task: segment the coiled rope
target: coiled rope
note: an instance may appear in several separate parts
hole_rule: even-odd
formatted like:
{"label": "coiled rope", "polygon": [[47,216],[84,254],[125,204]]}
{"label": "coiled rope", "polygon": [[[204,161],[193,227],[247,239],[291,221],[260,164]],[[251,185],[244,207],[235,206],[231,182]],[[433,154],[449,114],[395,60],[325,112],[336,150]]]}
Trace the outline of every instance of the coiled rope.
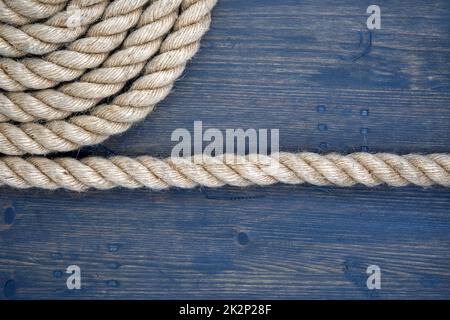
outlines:
{"label": "coiled rope", "polygon": [[118,157],[105,158],[93,157],[80,160],[72,158],[19,157],[27,154],[38,155],[75,150],[83,146],[97,144],[111,136],[125,132],[135,123],[144,119],[171,90],[174,83],[199,48],[200,40],[209,28],[211,11],[218,0],[0,0],[0,103],[0,153],[6,155],[0,158],[0,184],[18,188],[38,187],[48,189],[64,188],[81,192],[90,188],[107,189],[114,187],[164,189],[172,186],[190,188],[198,186],[219,187],[227,184],[235,186],[266,185],[277,183],[349,186],[361,184],[371,187],[381,184],[400,186],[411,184],[422,186],[440,185],[450,188],[450,156],[446,154],[407,155],[355,153],[345,156],[336,154],[320,155],[313,153],[280,153],[269,156],[257,155],[242,156],[230,155],[159,159],[147,156],[134,158]]}
{"label": "coiled rope", "polygon": [[[75,150],[83,146],[101,143],[112,135],[123,133],[135,123],[144,119],[153,109],[154,105],[164,99],[171,90],[174,82],[182,73],[188,60],[198,51],[200,39],[210,27],[210,13],[217,0],[158,0],[151,3],[140,16],[137,29],[132,31],[126,38],[120,50],[113,52],[101,66],[86,73],[77,81],[62,84],[57,88],[34,92],[15,92],[5,93],[0,96],[1,113],[0,134],[0,153],[11,155],[42,154]],[[115,0],[123,5],[141,3],[145,0]],[[111,96],[113,100],[108,104],[99,104],[100,101]],[[129,81],[132,79],[129,90],[120,92]],[[42,119],[47,120],[44,124],[34,121]],[[26,122],[19,125],[7,121]],[[75,112],[84,114],[71,114]]]}
{"label": "coiled rope", "polygon": [[[22,57],[28,54],[42,55],[53,51],[65,44],[73,41],[85,33],[90,24],[91,24],[101,17],[106,7],[107,0],[72,0],[65,10],[57,13],[42,23],[32,23],[16,27],[6,24],[0,24],[0,55],[15,58]],[[3,63],[12,61],[3,58]],[[6,86],[2,83],[2,90]],[[6,67],[1,68],[6,70]]]}
{"label": "coiled rope", "polygon": [[67,0],[0,0],[0,22],[9,24],[15,26],[19,26],[31,23],[38,20],[50,17],[52,15],[58,12],[65,7]]}

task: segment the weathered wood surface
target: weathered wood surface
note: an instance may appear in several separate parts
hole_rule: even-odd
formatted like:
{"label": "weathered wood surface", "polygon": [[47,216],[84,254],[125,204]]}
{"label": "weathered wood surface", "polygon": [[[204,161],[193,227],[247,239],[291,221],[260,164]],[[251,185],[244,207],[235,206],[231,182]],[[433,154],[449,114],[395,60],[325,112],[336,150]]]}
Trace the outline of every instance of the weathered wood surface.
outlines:
{"label": "weathered wood surface", "polygon": [[[349,189],[278,185],[266,188],[173,190],[165,192],[130,190],[97,191],[81,194],[64,191],[14,190],[2,187],[0,194],[0,299],[54,298],[450,298],[450,191],[442,188],[423,189],[412,187],[398,189],[383,187],[372,189],[357,187]],[[202,120],[205,128],[280,128],[280,148],[284,151],[302,150],[351,152],[357,150],[396,152],[450,152],[450,3],[446,1],[378,1],[382,11],[382,29],[370,33],[365,26],[369,1],[221,0],[214,13],[213,25],[198,54],[168,99],[161,103],[148,119],[125,134],[108,140],[103,146],[83,149],[78,154],[168,155],[175,143],[170,141],[171,132],[178,127],[192,129],[194,120]],[[366,268],[374,263],[382,269],[382,290],[370,291],[366,288]],[[66,289],[66,266],[78,264],[82,271],[82,290]]]}

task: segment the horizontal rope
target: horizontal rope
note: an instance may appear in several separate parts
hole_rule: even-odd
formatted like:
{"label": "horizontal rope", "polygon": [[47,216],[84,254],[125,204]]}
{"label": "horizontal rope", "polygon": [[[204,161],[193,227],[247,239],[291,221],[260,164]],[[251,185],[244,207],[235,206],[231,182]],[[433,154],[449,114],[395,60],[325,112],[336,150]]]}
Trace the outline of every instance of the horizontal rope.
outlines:
{"label": "horizontal rope", "polygon": [[277,153],[270,156],[254,155],[243,156],[228,154],[214,157],[204,156],[196,156],[189,158],[174,158],[160,159],[148,156],[132,158],[119,156],[109,158],[91,157],[80,160],[72,158],[61,158],[51,159],[43,157],[6,157],[0,158],[0,184],[18,188],[29,188],[34,187],[52,190],[62,188],[77,191],[84,191],[90,189],[110,189],[116,187],[133,188],[145,188],[160,190],[172,187],[191,188],[202,186],[214,188],[226,185],[244,187],[252,185],[266,186],[277,183],[294,184],[306,183],[319,186],[331,186],[348,187],[359,184],[371,187],[383,184],[396,187],[411,185],[426,187],[434,185],[450,187],[450,154],[431,154],[427,155],[411,154],[402,156],[385,153],[372,154],[366,153],[353,153],[348,155],[304,153]]}

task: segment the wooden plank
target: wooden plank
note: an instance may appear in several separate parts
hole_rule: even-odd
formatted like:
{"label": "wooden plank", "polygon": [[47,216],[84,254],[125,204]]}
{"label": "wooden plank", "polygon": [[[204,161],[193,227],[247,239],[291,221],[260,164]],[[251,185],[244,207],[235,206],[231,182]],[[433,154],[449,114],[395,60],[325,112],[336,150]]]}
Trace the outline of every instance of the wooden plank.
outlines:
{"label": "wooden plank", "polygon": [[[442,188],[329,188],[278,185],[266,188],[237,188],[155,191],[142,190],[117,190],[80,194],[64,191],[16,190],[1,188],[0,196],[0,299],[55,298],[422,298],[450,298],[450,191]],[[377,1],[382,10],[382,29],[371,33],[365,27],[367,1],[221,0],[214,13],[212,29],[203,42],[202,48],[172,93],[148,118],[125,134],[110,139],[102,146],[83,149],[73,155],[146,154],[168,156],[175,143],[169,139],[175,128],[192,129],[194,120],[202,120],[205,128],[280,128],[280,149],[287,151],[305,150],[351,152],[357,150],[396,152],[448,152],[450,133],[450,27],[450,4],[446,1]],[[80,265],[82,272],[82,290],[67,290],[65,269],[72,264]],[[374,263],[382,269],[382,289],[373,291],[366,288],[366,268]]]}

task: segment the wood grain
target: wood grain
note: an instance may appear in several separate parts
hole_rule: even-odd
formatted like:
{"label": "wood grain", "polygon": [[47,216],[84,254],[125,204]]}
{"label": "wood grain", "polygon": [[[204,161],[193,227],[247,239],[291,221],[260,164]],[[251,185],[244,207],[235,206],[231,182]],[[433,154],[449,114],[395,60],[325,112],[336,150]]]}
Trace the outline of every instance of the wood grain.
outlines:
{"label": "wood grain", "polygon": [[[450,191],[442,188],[327,188],[277,185],[265,188],[237,188],[155,191],[142,190],[117,190],[80,194],[64,191],[16,190],[2,187],[0,196],[0,299],[67,298],[317,298],[450,298]],[[145,154],[168,156],[175,143],[169,139],[175,128],[193,129],[193,121],[202,120],[205,128],[280,128],[280,150],[289,151],[350,152],[360,150],[395,152],[450,152],[450,5],[448,1],[377,1],[382,11],[382,29],[370,33],[365,26],[369,1],[219,0],[211,30],[202,43],[202,48],[170,95],[148,118],[125,134],[110,139],[104,145],[80,150],[73,156],[122,154],[131,156]],[[371,291],[366,288],[366,268],[374,263],[382,269],[382,290]],[[82,272],[82,290],[67,290],[65,269],[72,264],[80,265]]]}

